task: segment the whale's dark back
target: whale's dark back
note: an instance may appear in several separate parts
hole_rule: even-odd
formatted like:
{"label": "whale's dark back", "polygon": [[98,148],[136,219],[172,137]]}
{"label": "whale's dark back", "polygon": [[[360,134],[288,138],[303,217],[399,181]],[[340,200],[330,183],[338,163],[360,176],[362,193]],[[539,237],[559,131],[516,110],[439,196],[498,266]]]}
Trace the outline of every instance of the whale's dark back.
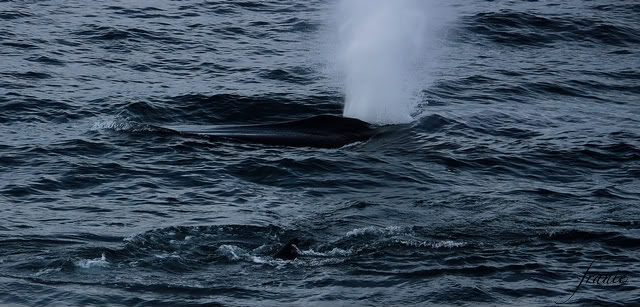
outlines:
{"label": "whale's dark back", "polygon": [[214,139],[229,139],[239,141],[275,145],[306,147],[335,148],[359,141],[365,141],[376,134],[376,130],[369,124],[358,119],[329,115],[320,115],[305,119],[268,124],[248,125],[216,126],[204,130],[192,131],[177,129],[181,134],[194,134]]}

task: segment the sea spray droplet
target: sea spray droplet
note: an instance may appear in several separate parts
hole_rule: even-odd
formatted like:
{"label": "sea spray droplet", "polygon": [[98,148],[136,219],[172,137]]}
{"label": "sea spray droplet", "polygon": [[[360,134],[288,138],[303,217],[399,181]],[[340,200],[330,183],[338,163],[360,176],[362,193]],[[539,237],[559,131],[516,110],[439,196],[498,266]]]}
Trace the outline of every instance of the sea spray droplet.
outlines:
{"label": "sea spray droplet", "polygon": [[344,116],[357,118],[371,123],[384,124],[406,123],[412,121],[412,114],[420,101],[419,91],[421,78],[417,78],[416,74],[420,71],[422,55],[428,34],[428,25],[430,1],[418,0],[342,0],[339,12],[339,66],[344,73],[346,98],[344,112]]}

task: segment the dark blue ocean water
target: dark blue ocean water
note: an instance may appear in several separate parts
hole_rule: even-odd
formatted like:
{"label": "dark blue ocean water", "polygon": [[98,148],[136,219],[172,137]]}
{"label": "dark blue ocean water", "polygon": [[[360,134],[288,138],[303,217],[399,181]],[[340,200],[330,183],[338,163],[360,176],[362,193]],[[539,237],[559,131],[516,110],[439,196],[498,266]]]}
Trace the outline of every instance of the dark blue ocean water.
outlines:
{"label": "dark blue ocean water", "polygon": [[[33,306],[284,306],[493,305],[548,306],[569,299],[586,271],[626,275],[624,284],[583,284],[567,303],[571,306],[640,306],[640,4],[636,1],[462,1],[451,4],[456,14],[444,28],[428,80],[422,89],[424,100],[414,123],[397,127],[392,134],[336,149],[298,148],[212,140],[163,134],[139,127],[156,126],[251,124],[306,118],[318,114],[341,114],[345,97],[339,82],[326,73],[326,41],[322,39],[336,1],[0,1],[0,304]],[[302,256],[292,262],[271,257],[283,243],[297,236]]]}

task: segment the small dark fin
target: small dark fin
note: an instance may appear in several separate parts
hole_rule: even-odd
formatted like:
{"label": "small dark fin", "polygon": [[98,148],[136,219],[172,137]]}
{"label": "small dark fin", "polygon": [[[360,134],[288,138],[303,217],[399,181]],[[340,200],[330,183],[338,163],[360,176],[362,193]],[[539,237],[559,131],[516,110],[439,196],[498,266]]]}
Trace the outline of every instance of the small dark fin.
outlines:
{"label": "small dark fin", "polygon": [[295,239],[292,239],[277,252],[273,257],[275,258],[287,260],[293,260],[297,258],[298,256],[298,252],[297,245],[299,244],[299,240],[297,238],[293,238]]}

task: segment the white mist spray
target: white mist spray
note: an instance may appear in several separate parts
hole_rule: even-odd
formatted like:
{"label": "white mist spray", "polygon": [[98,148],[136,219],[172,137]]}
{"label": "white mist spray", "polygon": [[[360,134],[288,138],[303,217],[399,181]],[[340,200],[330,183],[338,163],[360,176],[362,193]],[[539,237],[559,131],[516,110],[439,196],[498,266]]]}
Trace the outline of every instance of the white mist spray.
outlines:
{"label": "white mist spray", "polygon": [[371,123],[382,124],[393,124],[410,122],[417,105],[420,101],[420,80],[425,81],[415,75],[423,70],[425,46],[428,37],[430,0],[341,0],[338,15],[339,36],[338,53],[339,70],[343,73],[346,99],[343,116],[357,118]]}

